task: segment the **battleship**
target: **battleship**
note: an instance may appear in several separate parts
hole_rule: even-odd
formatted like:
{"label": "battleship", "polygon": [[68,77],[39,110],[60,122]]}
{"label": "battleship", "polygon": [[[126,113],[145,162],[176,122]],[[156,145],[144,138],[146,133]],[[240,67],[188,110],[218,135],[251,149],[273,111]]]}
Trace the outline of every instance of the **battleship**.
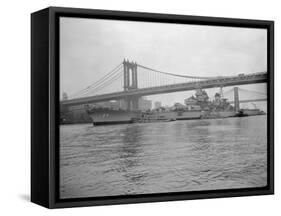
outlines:
{"label": "battleship", "polygon": [[258,108],[252,109],[242,109],[236,110],[235,107],[230,104],[227,99],[222,97],[220,93],[216,93],[213,101],[210,101],[209,97],[206,91],[201,89],[197,89],[195,95],[192,96],[184,100],[184,104],[179,103],[175,103],[172,107],[160,107],[156,109],[149,110],[143,111],[130,111],[118,108],[106,107],[94,105],[91,108],[87,109],[87,113],[91,118],[94,126],[102,125],[119,124],[140,123],[161,122],[165,122],[181,120],[208,119],[224,118],[235,117],[241,117],[257,115],[261,115],[266,114]]}

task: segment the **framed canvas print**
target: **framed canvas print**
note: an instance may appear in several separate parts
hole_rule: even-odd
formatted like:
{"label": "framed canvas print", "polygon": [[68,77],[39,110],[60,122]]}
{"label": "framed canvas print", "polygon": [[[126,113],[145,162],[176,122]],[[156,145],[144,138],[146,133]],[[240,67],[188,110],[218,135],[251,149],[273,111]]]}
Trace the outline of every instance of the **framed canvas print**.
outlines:
{"label": "framed canvas print", "polygon": [[159,14],[51,7],[34,13],[31,17],[31,71],[32,95],[31,192],[32,202],[51,208],[179,200],[273,194],[274,166],[273,162],[274,80],[273,68],[274,52],[274,21],[206,17]]}

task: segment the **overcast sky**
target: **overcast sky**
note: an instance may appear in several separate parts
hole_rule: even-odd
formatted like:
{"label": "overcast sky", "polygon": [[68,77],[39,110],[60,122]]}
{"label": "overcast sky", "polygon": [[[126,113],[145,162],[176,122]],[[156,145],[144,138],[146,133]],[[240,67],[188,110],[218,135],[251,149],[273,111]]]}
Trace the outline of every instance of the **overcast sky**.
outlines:
{"label": "overcast sky", "polygon": [[[193,25],[171,24],[142,22],[118,21],[96,19],[74,18],[60,18],[60,92],[65,92],[70,95],[88,86],[102,77],[114,67],[123,61],[124,58],[133,60],[140,64],[160,70],[178,74],[198,76],[223,76],[266,71],[267,65],[266,59],[267,57],[266,29],[220,27]],[[171,105],[175,102],[181,102],[195,92],[179,92],[170,94],[150,96],[148,98],[154,101],[161,101],[163,105]],[[266,84],[253,85],[241,86],[243,88],[262,92],[266,91]],[[211,96],[219,89],[212,89],[207,91]],[[121,86],[116,84],[112,89],[121,89]]]}

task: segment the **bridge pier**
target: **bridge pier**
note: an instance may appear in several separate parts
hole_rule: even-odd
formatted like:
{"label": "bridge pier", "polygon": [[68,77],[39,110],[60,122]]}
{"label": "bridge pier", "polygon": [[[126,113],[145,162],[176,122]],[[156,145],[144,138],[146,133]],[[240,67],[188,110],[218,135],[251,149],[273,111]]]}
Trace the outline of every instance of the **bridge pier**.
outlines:
{"label": "bridge pier", "polygon": [[136,97],[132,99],[132,110],[138,110],[139,106],[139,97]]}
{"label": "bridge pier", "polygon": [[138,110],[139,108],[139,97],[136,97],[132,98],[126,98],[125,100],[126,104],[126,108],[128,111],[131,110]]}

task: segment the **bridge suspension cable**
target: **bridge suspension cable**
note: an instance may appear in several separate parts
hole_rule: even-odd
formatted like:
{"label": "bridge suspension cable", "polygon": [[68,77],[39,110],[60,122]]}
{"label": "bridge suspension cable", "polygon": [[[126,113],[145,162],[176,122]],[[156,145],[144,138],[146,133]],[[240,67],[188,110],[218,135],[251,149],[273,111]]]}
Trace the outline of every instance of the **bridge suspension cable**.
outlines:
{"label": "bridge suspension cable", "polygon": [[[233,77],[231,76],[215,76],[211,77],[201,76],[193,76],[177,74],[172,73],[158,70],[139,64],[136,65],[140,68],[145,69],[146,73],[138,73],[138,88],[146,88],[158,86],[164,86],[174,84],[192,82],[197,82],[201,80],[209,80],[222,78]],[[123,62],[119,64],[98,80],[85,88],[69,96],[70,98],[74,98],[92,94],[99,92],[118,80],[124,74],[123,67]],[[267,95],[265,93],[238,88],[241,90],[247,92],[255,93],[263,95]],[[223,93],[226,94],[234,90],[230,90]],[[121,87],[122,85],[122,78],[121,80]]]}
{"label": "bridge suspension cable", "polygon": [[223,78],[227,76],[221,76],[211,77],[207,77],[191,76],[185,75],[175,74],[168,72],[161,71],[148,67],[138,64],[137,65],[137,66],[142,68],[145,69],[158,73],[159,73],[172,76],[186,78],[201,79],[210,79]]}
{"label": "bridge suspension cable", "polygon": [[240,90],[246,92],[259,94],[265,96],[268,94],[266,93],[257,91],[244,89],[239,87],[237,88]]}
{"label": "bridge suspension cable", "polygon": [[224,95],[226,95],[233,92],[235,90],[232,88],[228,90],[223,92]]}
{"label": "bridge suspension cable", "polygon": [[123,73],[123,71],[120,71],[120,68],[118,73],[117,73],[109,79],[107,80],[101,84],[97,86],[96,87],[91,89],[92,90],[87,93],[88,94],[95,93],[99,92],[105,88],[106,87],[113,83],[113,82],[117,80],[121,77],[122,77]]}
{"label": "bridge suspension cable", "polygon": [[119,64],[111,70],[105,75],[102,78],[91,84],[85,88],[69,96],[70,97],[72,98],[75,97],[79,96],[84,95],[89,91],[94,88],[96,88],[96,87],[104,82],[115,74],[123,67],[122,63]]}

